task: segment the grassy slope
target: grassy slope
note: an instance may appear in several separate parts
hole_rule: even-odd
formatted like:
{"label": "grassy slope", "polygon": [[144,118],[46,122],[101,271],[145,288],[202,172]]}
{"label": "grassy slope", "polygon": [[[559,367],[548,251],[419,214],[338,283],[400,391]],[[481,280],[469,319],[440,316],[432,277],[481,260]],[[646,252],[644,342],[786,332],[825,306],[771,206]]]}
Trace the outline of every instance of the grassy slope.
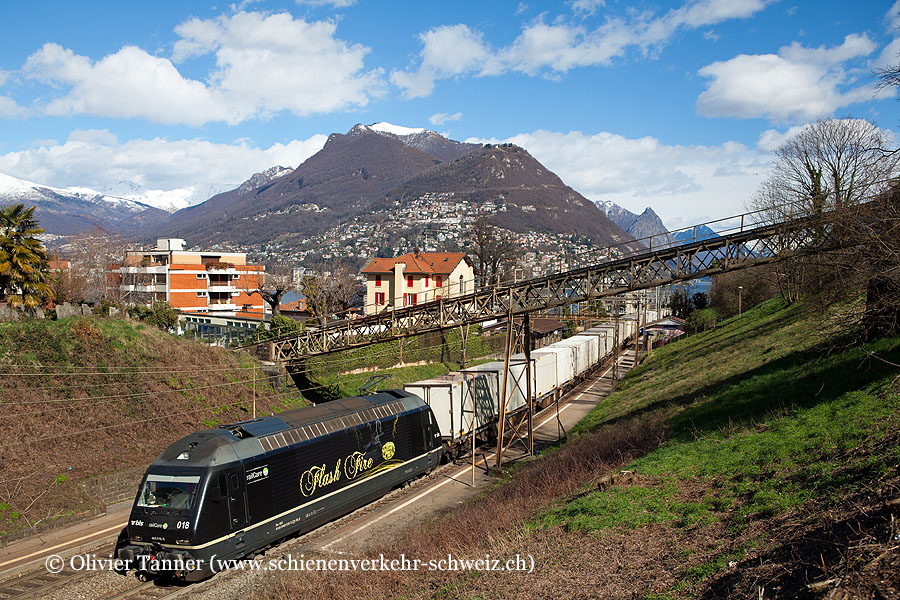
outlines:
{"label": "grassy slope", "polygon": [[[787,519],[815,527],[817,518],[807,512],[835,510],[867,486],[897,478],[900,449],[896,444],[900,397],[896,380],[900,369],[870,356],[869,352],[900,365],[900,339],[895,338],[831,353],[824,352],[816,334],[827,315],[805,314],[800,306],[784,307],[779,301],[771,301],[706,333],[660,350],[625,379],[617,391],[577,427],[582,433],[647,410],[669,412],[669,441],[628,467],[646,480],[589,493],[549,510],[531,525],[538,528],[565,524],[566,528],[599,532],[614,528],[636,528],[653,523],[664,523],[673,528],[715,528],[719,537],[719,548],[686,549],[686,553],[701,552],[707,556],[675,573],[675,582],[666,593],[691,595],[716,586],[716,574],[728,570],[727,565],[761,553],[770,539],[766,529]],[[791,589],[792,582],[775,579],[775,588]]]}
{"label": "grassy slope", "polygon": [[[145,466],[168,444],[197,429],[248,418],[252,396],[251,382],[256,364],[249,356],[209,347],[195,341],[177,338],[151,327],[128,320],[78,317],[56,321],[36,320],[0,324],[0,534],[23,526],[22,511],[33,520],[85,509],[96,502],[83,494],[78,483],[91,476]],[[257,370],[257,412],[263,414],[298,405],[299,398],[277,394]],[[34,498],[47,491],[30,509],[25,509]]]}
{"label": "grassy slope", "polygon": [[[314,400],[357,395],[360,387],[374,375],[385,375],[389,377],[378,384],[376,389],[391,389],[402,388],[404,384],[442,375],[460,369],[461,351],[461,337],[458,328],[442,334],[434,334],[404,339],[402,353],[400,347],[401,340],[395,340],[357,349],[310,359],[309,364],[312,384],[320,387],[309,390],[309,396]],[[470,326],[467,342],[467,361],[470,366],[486,361],[477,359],[493,352],[491,347],[479,332],[480,326]],[[338,372],[345,372],[368,366],[376,366],[378,371],[338,376]],[[388,368],[398,363],[401,354],[405,363],[425,361],[431,364],[394,368]]]}
{"label": "grassy slope", "polygon": [[[756,597],[763,586],[766,598],[804,595],[807,583],[835,576],[867,581],[881,579],[897,585],[897,553],[890,554],[891,518],[883,500],[900,496],[897,368],[872,357],[869,352],[900,366],[900,337],[842,350],[823,351],[821,332],[829,315],[813,314],[772,300],[707,332],[660,349],[622,381],[618,389],[580,424],[567,444],[519,468],[504,484],[435,521],[419,525],[377,551],[421,557],[532,554],[536,560],[536,573],[526,576],[507,573],[306,574],[275,579],[269,597],[326,592],[334,598],[354,598],[363,590],[370,596],[419,598],[594,597],[678,598]],[[607,474],[623,468],[636,472],[631,481],[597,487]]]}

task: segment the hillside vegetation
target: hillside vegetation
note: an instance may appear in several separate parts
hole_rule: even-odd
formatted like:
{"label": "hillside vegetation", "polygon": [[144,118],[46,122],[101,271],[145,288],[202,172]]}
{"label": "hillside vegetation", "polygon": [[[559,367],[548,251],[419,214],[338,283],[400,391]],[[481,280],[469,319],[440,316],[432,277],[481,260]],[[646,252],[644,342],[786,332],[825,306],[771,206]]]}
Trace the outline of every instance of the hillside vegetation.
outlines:
{"label": "hillside vegetation", "polygon": [[505,598],[510,597],[758,598],[821,597],[834,588],[861,597],[895,597],[900,591],[897,516],[900,494],[900,337],[859,345],[812,333],[835,329],[831,315],[771,300],[711,330],[657,350],[582,422],[566,444],[521,467],[497,489],[433,521],[415,527],[377,551],[421,557],[534,555],[534,574],[462,572],[376,574],[360,573],[284,575],[272,584],[270,598],[315,592],[337,598],[353,598],[363,589],[371,597]]}
{"label": "hillside vegetation", "polygon": [[92,476],[147,466],[165,446],[197,429],[251,418],[254,374],[258,415],[300,405],[299,394],[280,394],[269,385],[253,358],[171,335],[141,323],[123,319],[77,317],[58,320],[30,320],[0,324],[0,472],[0,536],[41,519],[50,519],[94,506],[98,501],[85,495],[80,483]]}

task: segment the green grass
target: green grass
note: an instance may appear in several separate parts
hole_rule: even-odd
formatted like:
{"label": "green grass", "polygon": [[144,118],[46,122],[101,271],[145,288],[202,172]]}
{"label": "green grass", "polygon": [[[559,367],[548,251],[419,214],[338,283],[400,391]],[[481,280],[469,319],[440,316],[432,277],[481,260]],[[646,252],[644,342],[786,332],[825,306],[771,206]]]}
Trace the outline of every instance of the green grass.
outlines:
{"label": "green grass", "polygon": [[[590,492],[550,508],[532,522],[531,527],[566,526],[595,532],[617,527],[634,528],[657,522],[682,527],[720,523],[736,536],[752,521],[782,515],[811,501],[837,503],[862,485],[891,471],[900,461],[900,447],[878,443],[897,429],[900,399],[896,382],[900,369],[871,356],[900,365],[900,338],[889,338],[843,350],[826,352],[822,340],[814,334],[831,315],[810,313],[774,299],[709,331],[661,348],[623,380],[617,390],[574,429],[584,433],[648,411],[667,411],[669,437],[659,448],[626,467],[643,476],[637,484]],[[686,570],[680,575],[685,583],[700,581],[722,570],[737,556],[732,548]],[[695,491],[690,498],[678,491],[682,488]],[[696,498],[698,488],[709,490]]]}
{"label": "green grass", "polygon": [[[371,372],[340,376],[339,395],[343,397],[356,395],[360,387],[374,375],[388,375],[387,379],[378,384],[377,389],[400,389],[406,384],[443,375],[460,369],[460,364],[451,362],[388,369],[381,369]],[[334,389],[337,383],[338,378],[337,374],[329,374],[318,378],[315,383]],[[467,361],[470,367],[487,361],[480,359]]]}

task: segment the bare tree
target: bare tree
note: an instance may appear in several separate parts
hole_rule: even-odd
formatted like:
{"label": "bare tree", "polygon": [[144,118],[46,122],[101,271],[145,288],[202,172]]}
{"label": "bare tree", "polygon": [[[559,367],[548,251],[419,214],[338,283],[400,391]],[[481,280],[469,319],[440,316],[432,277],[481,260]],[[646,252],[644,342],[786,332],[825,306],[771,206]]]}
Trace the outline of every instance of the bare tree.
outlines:
{"label": "bare tree", "polygon": [[328,318],[336,313],[347,310],[351,305],[353,300],[360,292],[360,286],[355,280],[348,266],[343,264],[334,265],[329,271],[304,277],[301,286],[301,291],[305,297],[307,309],[324,327]]}
{"label": "bare tree", "polygon": [[[789,302],[796,301],[803,292],[815,303],[825,306],[866,291],[865,330],[869,337],[896,331],[900,298],[900,236],[898,232],[897,182],[899,153],[888,148],[886,136],[870,122],[859,119],[827,119],[809,124],[777,150],[772,172],[752,201],[752,207],[760,211],[761,220],[776,223],[798,217],[819,217],[828,214],[827,222],[811,226],[812,235],[825,235],[826,231],[840,238],[841,250],[810,256],[800,256],[776,265],[776,279],[783,296]],[[860,313],[848,308],[847,320]]]}
{"label": "bare tree", "polygon": [[280,315],[280,305],[284,295],[297,289],[293,276],[293,268],[286,264],[273,264],[263,272],[251,273],[244,279],[245,283],[244,288],[249,294],[258,293],[271,308],[273,316]]}
{"label": "bare tree", "polygon": [[89,284],[86,278],[80,269],[74,268],[70,262],[68,268],[62,268],[51,269],[50,273],[49,284],[52,291],[56,303],[73,302],[78,302],[84,300],[88,295]]}
{"label": "bare tree", "polygon": [[482,286],[488,286],[498,284],[501,280],[503,272],[515,263],[518,246],[510,232],[498,228],[482,217],[475,221],[468,238],[472,243],[479,278]]}
{"label": "bare tree", "polygon": [[73,276],[84,280],[86,287],[83,299],[93,301],[103,297],[115,300],[125,300],[121,285],[141,285],[146,282],[131,281],[132,277],[127,272],[122,274],[125,280],[117,281],[110,276],[110,269],[125,264],[128,245],[121,235],[107,232],[98,227],[95,229],[72,236],[66,245],[68,256],[72,259],[70,268]]}
{"label": "bare tree", "polygon": [[873,124],[863,119],[823,119],[808,124],[776,150],[772,172],[751,202],[753,209],[762,210],[766,217],[778,221],[791,217],[821,214],[825,210],[855,205],[888,189],[897,172],[899,155],[886,149],[888,142],[884,133]]}

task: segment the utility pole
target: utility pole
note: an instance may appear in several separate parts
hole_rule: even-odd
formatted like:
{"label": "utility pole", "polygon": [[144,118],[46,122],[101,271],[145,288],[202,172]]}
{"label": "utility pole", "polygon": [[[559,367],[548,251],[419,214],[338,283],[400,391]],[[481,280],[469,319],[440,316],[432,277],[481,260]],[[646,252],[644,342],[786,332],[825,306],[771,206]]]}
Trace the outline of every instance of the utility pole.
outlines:
{"label": "utility pole", "polygon": [[743,286],[738,286],[739,298],[739,316],[742,315],[742,294]]}
{"label": "utility pole", "polygon": [[619,338],[619,311],[618,298],[613,299],[614,325],[614,334],[613,338],[614,352],[613,377],[614,381],[618,379],[619,346],[620,345]]}
{"label": "utility pole", "polygon": [[531,339],[531,320],[530,313],[523,314],[524,330],[524,338],[523,342],[526,365],[526,391],[527,413],[527,426],[528,448],[529,455],[534,455],[534,443],[533,416],[534,408],[532,394]]}
{"label": "utility pole", "polygon": [[639,342],[641,330],[641,297],[639,291],[636,296],[637,297],[636,312],[636,328],[634,338],[634,366],[637,367],[639,356],[639,348],[640,344]]}
{"label": "utility pole", "polygon": [[253,368],[252,393],[252,418],[255,419],[256,417],[256,371],[255,367],[251,367]]}
{"label": "utility pole", "polygon": [[507,320],[507,331],[503,373],[500,402],[500,412],[498,426],[498,444],[496,456],[496,466],[499,470],[502,465],[503,439],[506,414],[507,392],[509,369],[512,342],[513,314],[512,304],[510,301]]}

